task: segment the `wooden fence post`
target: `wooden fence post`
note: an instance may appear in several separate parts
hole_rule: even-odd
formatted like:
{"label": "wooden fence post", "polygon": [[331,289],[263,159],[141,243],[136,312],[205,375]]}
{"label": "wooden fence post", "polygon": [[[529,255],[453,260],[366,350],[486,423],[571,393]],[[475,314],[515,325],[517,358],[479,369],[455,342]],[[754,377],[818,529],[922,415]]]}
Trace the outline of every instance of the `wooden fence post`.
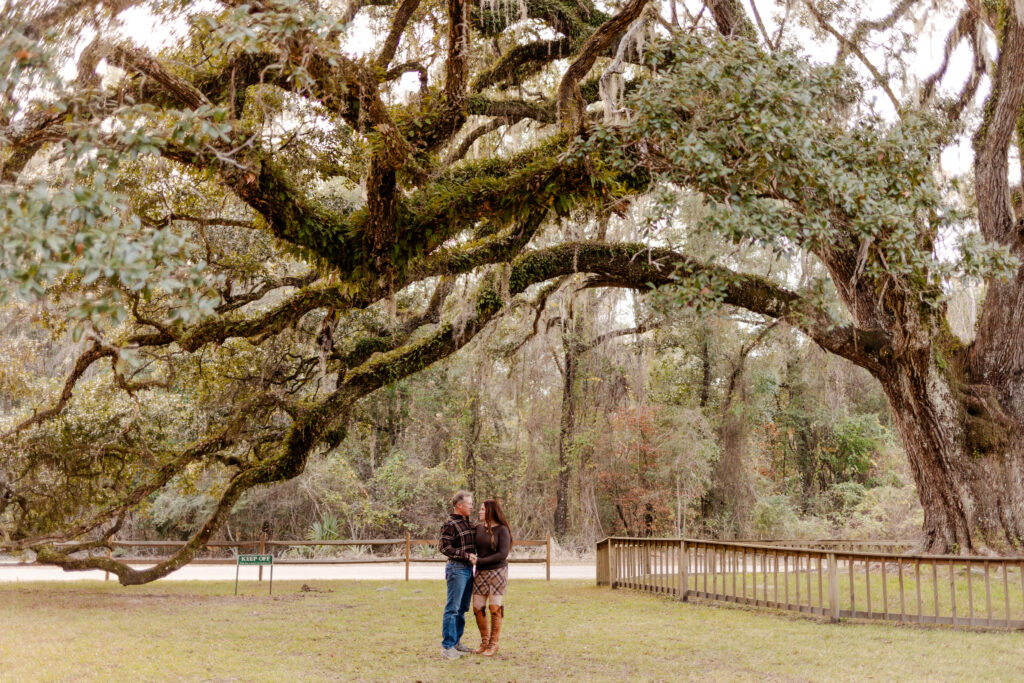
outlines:
{"label": "wooden fence post", "polygon": [[410,533],[406,530],[405,537],[405,580],[408,581],[409,579],[410,557]]}
{"label": "wooden fence post", "polygon": [[551,537],[549,532],[546,537],[546,580],[550,582],[551,564]]}
{"label": "wooden fence post", "polygon": [[[109,546],[107,549],[107,558],[108,560],[112,559],[112,550]],[[105,571],[105,581],[109,581],[109,571]]]}
{"label": "wooden fence post", "polygon": [[678,561],[678,576],[680,585],[678,595],[680,600],[684,601],[688,601],[688,548],[685,540],[681,539]]}
{"label": "wooden fence post", "polygon": [[840,619],[839,612],[838,570],[836,557],[835,553],[828,553],[828,569],[830,620],[837,623]]}
{"label": "wooden fence post", "polygon": [[[265,543],[267,539],[267,535],[266,532],[262,532],[261,534],[259,546],[259,552],[261,555],[265,553]],[[260,564],[259,569],[258,581],[262,583],[263,571],[263,566]]]}
{"label": "wooden fence post", "polygon": [[618,561],[614,538],[610,537],[608,539],[608,557],[609,579],[609,585],[612,590],[616,589]]}

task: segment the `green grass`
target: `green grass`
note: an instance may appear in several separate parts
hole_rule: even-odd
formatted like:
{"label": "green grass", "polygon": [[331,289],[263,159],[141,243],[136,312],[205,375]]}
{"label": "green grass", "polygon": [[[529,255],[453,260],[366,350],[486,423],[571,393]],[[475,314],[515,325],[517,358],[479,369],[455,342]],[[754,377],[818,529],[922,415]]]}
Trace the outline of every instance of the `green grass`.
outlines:
{"label": "green grass", "polygon": [[[309,582],[325,592],[301,592],[299,582],[276,582],[274,597],[252,582],[235,598],[232,583],[165,582],[133,588],[94,582],[0,585],[0,681],[47,680],[522,680],[892,680],[1008,680],[1024,678],[1024,633],[974,632],[877,624],[830,624],[778,613],[687,603],[626,590],[613,591],[580,581],[521,581],[511,583],[500,654],[492,660],[474,656],[450,663],[439,660],[440,615],[444,588],[443,582],[338,582]],[[470,623],[468,642],[476,644],[475,627]]]}

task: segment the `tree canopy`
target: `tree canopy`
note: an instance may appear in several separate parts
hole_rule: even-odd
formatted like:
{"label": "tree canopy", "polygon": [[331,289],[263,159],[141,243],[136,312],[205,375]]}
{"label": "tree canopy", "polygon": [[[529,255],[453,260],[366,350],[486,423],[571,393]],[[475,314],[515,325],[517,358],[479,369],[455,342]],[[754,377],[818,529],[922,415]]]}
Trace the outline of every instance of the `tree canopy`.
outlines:
{"label": "tree canopy", "polygon": [[[1018,3],[990,1],[940,7],[904,0],[883,17],[825,3],[786,3],[769,19],[733,0],[683,4],[638,0],[606,5],[584,0],[333,2],[286,0],[210,3],[78,0],[8,5],[3,16],[0,166],[3,237],[0,274],[8,285],[8,305],[41,300],[44,324],[81,342],[56,397],[22,396],[0,435],[0,548],[35,551],[39,560],[72,569],[108,568],[125,584],[150,582],[185,564],[216,533],[245,491],[295,478],[314,454],[340,444],[357,401],[458,351],[494,321],[524,307],[541,308],[554,287],[653,289],[682,307],[733,306],[794,328],[825,350],[870,371],[885,390],[921,496],[928,549],[965,551],[1024,542],[1024,453],[1016,439],[1024,415],[1020,191],[1011,187],[1010,151],[1024,134],[1024,18]],[[87,552],[106,543],[126,517],[169,484],[202,472],[220,476],[217,502],[184,549],[143,571]],[[988,283],[976,337],[966,342],[953,335],[946,319],[949,284],[966,277]],[[917,78],[909,66],[922,50],[912,29],[953,13],[939,70]],[[820,274],[793,282],[790,270],[745,269],[742,252],[813,259]],[[126,16],[146,17],[178,27],[177,38],[161,47],[126,37]],[[952,179],[941,172],[940,156],[966,136],[974,140],[974,173]],[[945,76],[960,48],[975,55],[963,86]],[[808,36],[838,52],[831,64],[803,49]],[[696,244],[713,236],[734,253],[701,253]],[[986,40],[997,46],[990,64],[980,50]]]}

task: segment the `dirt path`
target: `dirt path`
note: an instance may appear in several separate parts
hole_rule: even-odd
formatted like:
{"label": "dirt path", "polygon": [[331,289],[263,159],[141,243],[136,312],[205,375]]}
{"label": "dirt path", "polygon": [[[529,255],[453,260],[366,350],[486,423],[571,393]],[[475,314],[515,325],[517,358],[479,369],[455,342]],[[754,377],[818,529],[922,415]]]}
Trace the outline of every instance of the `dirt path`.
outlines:
{"label": "dirt path", "polygon": [[[366,580],[401,580],[405,578],[405,567],[403,562],[392,564],[307,565],[277,565],[274,569],[274,580],[320,580],[343,579]],[[0,582],[103,580],[105,574],[101,571],[67,572],[55,567],[0,563]],[[189,565],[169,575],[167,580],[202,581],[232,581],[235,577],[236,567],[232,565]],[[595,579],[596,569],[593,563],[567,563],[551,565],[551,579]],[[545,569],[544,564],[511,564],[509,570],[510,579],[545,579]],[[441,563],[411,564],[409,579],[444,579],[444,565]],[[240,575],[243,580],[251,580],[257,576],[257,567],[242,567]],[[268,569],[264,568],[264,578],[269,577]]]}

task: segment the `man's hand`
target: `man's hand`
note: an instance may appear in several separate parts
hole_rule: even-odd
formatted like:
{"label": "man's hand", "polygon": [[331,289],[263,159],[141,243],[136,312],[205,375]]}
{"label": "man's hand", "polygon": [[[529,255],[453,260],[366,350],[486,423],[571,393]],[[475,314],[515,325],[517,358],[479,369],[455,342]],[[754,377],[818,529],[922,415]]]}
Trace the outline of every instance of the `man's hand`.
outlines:
{"label": "man's hand", "polygon": [[474,565],[477,563],[478,556],[476,554],[470,553],[468,556],[471,563]]}

